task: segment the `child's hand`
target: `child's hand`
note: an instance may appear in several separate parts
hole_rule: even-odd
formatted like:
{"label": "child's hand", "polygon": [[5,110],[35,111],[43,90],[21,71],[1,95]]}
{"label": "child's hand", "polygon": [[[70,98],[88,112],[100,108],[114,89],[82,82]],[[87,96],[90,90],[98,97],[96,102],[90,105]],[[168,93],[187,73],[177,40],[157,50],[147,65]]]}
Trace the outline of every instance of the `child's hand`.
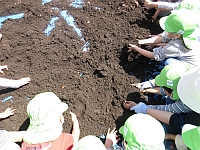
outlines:
{"label": "child's hand", "polygon": [[134,50],[136,50],[134,49],[139,47],[133,44],[129,44],[129,48],[128,46],[129,50],[126,52],[132,52]]}
{"label": "child's hand", "polygon": [[145,0],[144,2],[144,6],[147,7],[151,6],[152,2],[151,0]]}
{"label": "child's hand", "polygon": [[142,92],[146,92],[143,87],[143,83],[133,83],[135,84],[130,84],[133,86],[137,88]]}
{"label": "child's hand", "polygon": [[112,145],[117,143],[119,139],[116,138],[118,138],[116,129],[114,128],[111,132],[109,127],[106,137],[105,146],[107,148],[112,148]]}
{"label": "child's hand", "polygon": [[134,0],[134,2],[136,5],[137,8],[139,6],[139,2],[136,0]]}
{"label": "child's hand", "polygon": [[1,74],[5,73],[3,71],[4,69],[8,70],[8,69],[7,65],[3,65],[5,66],[0,66],[0,73],[3,73]]}
{"label": "child's hand", "polygon": [[131,101],[125,101],[123,104],[124,108],[128,109],[132,108],[132,107],[137,105],[135,102]]}
{"label": "child's hand", "polygon": [[133,111],[134,109],[135,113],[141,113],[146,114],[147,109],[149,108],[145,103],[141,102],[137,103],[139,104],[134,103],[137,104],[129,109]]}
{"label": "child's hand", "polygon": [[0,118],[3,118],[1,119],[6,118],[10,116],[15,114],[14,113],[15,109],[11,108],[8,107],[4,112],[0,113]]}
{"label": "child's hand", "polygon": [[147,50],[152,50],[155,46],[150,44],[146,46]]}
{"label": "child's hand", "polygon": [[77,117],[76,116],[73,112],[70,111],[71,119],[72,117],[72,122],[78,121]]}

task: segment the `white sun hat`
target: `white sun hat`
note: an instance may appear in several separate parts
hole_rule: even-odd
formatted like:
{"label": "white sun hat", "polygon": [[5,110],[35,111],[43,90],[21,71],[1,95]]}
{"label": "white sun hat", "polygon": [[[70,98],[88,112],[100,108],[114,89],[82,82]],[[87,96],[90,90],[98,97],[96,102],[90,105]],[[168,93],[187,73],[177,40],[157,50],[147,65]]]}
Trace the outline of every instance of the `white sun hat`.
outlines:
{"label": "white sun hat", "polygon": [[177,89],[179,97],[180,97],[181,101],[194,111],[198,113],[200,113],[200,80],[200,67],[198,67],[193,69],[192,69],[184,74],[184,76],[182,76],[178,83]]}

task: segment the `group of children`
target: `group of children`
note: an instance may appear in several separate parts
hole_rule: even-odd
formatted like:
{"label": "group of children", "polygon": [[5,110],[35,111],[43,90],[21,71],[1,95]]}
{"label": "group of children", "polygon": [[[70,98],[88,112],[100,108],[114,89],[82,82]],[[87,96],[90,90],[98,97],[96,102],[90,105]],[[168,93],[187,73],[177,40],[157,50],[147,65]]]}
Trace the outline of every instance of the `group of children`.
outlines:
{"label": "group of children", "polygon": [[[155,79],[132,85],[141,91],[155,94],[159,94],[166,97],[166,105],[147,105],[142,102],[136,104],[135,102],[127,100],[123,104],[125,108],[135,111],[135,113],[144,114],[148,114],[166,125],[165,128],[165,139],[170,139],[175,140],[175,147],[171,147],[171,149],[185,150],[190,149],[195,150],[199,150],[200,146],[199,142],[200,138],[200,108],[197,106],[200,102],[200,95],[198,91],[200,75],[200,53],[199,48],[200,40],[199,42],[200,31],[199,33],[200,25],[199,27],[200,19],[199,15],[200,9],[200,1],[198,0],[191,1],[187,0],[179,1],[174,3],[164,2],[152,2],[148,0],[145,0],[145,6],[152,7],[163,8],[168,5],[171,11],[169,16],[162,17],[159,21],[160,27],[165,31],[158,35],[153,36],[147,39],[138,40],[138,45],[149,45],[152,49],[152,51],[147,50],[133,44],[129,44],[129,52],[136,51],[144,56],[157,61],[165,61],[165,67],[161,70],[160,74],[155,77]],[[168,149],[167,144],[165,148]]]}
{"label": "group of children", "polygon": [[[127,100],[123,103],[124,108],[132,110],[136,113],[128,118],[123,126],[117,131],[114,129],[107,132],[105,144],[97,137],[93,135],[86,136],[79,140],[80,134],[79,122],[75,114],[70,111],[73,127],[71,133],[64,133],[61,128],[64,122],[64,118],[62,114],[68,109],[68,105],[64,103],[52,92],[46,92],[36,95],[29,103],[27,107],[27,112],[30,119],[30,123],[28,129],[24,131],[9,132],[4,130],[0,130],[0,149],[3,150],[81,150],[112,150],[116,149],[120,150],[163,150],[168,149],[164,143],[164,139],[170,139],[175,141],[175,147],[169,147],[172,149],[185,150],[189,149],[196,150],[200,150],[200,108],[198,104],[200,103],[200,94],[198,90],[200,87],[200,54],[199,45],[200,45],[198,29],[199,29],[199,21],[198,10],[200,6],[199,0],[192,0],[194,1],[185,0],[172,3],[166,2],[153,2],[145,0],[145,7],[155,7],[164,9],[166,4],[173,10],[169,15],[160,19],[160,25],[164,32],[158,35],[153,36],[147,39],[139,40],[138,45],[150,45],[150,47],[154,47],[152,51],[147,50],[133,44],[129,44],[129,52],[135,51],[149,58],[159,61],[165,61],[165,66],[158,75],[154,79],[133,85],[142,92],[154,93],[162,95],[166,97],[166,105],[147,105],[142,102],[137,103]],[[17,80],[13,80],[1,78],[0,86],[4,88],[18,88],[30,82],[30,78],[24,78]],[[8,107],[4,112],[0,113],[0,118],[6,118],[14,113],[14,109]],[[8,66],[0,66],[1,74]],[[122,143],[119,147],[117,143],[122,139]],[[14,142],[22,142],[21,147]],[[122,138],[118,135],[118,131],[122,136]],[[165,124],[165,130],[163,124]],[[0,35],[1,40],[2,35]]]}

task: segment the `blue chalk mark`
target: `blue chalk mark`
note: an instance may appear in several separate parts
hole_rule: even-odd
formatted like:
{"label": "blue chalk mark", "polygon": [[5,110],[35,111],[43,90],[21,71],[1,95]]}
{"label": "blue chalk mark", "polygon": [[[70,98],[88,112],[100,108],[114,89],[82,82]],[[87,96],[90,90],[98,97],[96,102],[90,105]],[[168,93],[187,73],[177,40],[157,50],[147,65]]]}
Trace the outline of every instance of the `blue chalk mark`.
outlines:
{"label": "blue chalk mark", "polygon": [[53,10],[59,10],[59,8],[55,7],[50,8]]}
{"label": "blue chalk mark", "polygon": [[10,15],[6,16],[0,17],[0,29],[1,27],[2,26],[4,21],[8,19],[19,19],[24,17],[24,13],[21,13],[19,14]]}
{"label": "blue chalk mark", "polygon": [[80,76],[83,76],[84,74],[85,73],[80,73]]}
{"label": "blue chalk mark", "polygon": [[[74,31],[78,34],[79,37],[83,37],[82,36],[81,28],[80,30],[76,25],[75,20],[74,22],[74,17],[72,15],[68,14],[67,10],[63,10],[65,11],[60,11],[60,15],[64,18],[68,25],[73,27]],[[84,40],[84,38],[80,39],[83,40]]]}
{"label": "blue chalk mark", "polygon": [[[69,11],[65,10],[61,11],[57,7],[53,7],[50,9],[55,10],[56,10],[60,11],[60,14],[62,16],[69,26],[73,27],[73,29],[77,34],[80,38],[81,36],[81,41],[82,41],[86,42],[85,41],[82,34],[81,29],[77,27],[75,20],[74,22],[74,17],[67,12]],[[61,18],[58,17],[52,17],[47,27],[44,31],[45,35],[49,36],[52,30],[54,29],[56,25],[55,26],[55,21],[56,21]],[[73,0],[70,5],[76,8],[82,8],[84,3],[82,0]],[[88,51],[89,49],[90,42],[88,40],[81,48],[83,52]],[[45,5],[43,4],[53,1],[51,0],[42,0],[42,4]],[[59,31],[62,32],[62,30]]]}
{"label": "blue chalk mark", "polygon": [[90,42],[88,40],[81,48],[83,52],[85,52],[89,50]]}
{"label": "blue chalk mark", "polygon": [[43,5],[52,1],[53,0],[42,0],[42,3]]}
{"label": "blue chalk mark", "polygon": [[55,21],[59,19],[59,17],[55,17],[51,18],[50,22],[47,27],[44,31],[45,35],[49,36],[51,32],[55,27],[56,25],[55,26]]}
{"label": "blue chalk mark", "polygon": [[7,102],[5,101],[11,100],[11,102],[13,102],[12,98],[14,97],[11,96],[9,96],[5,98],[2,100],[2,103]]}
{"label": "blue chalk mark", "polygon": [[83,8],[83,4],[86,3],[81,0],[75,0],[70,4],[72,7],[79,8]]}

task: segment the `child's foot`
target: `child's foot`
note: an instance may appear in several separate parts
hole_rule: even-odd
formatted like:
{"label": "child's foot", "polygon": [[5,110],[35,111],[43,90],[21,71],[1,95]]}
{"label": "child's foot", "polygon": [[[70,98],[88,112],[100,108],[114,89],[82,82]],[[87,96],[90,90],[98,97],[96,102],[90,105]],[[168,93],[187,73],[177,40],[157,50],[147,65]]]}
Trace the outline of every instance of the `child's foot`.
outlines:
{"label": "child's foot", "polygon": [[24,78],[22,78],[18,80],[18,88],[22,86],[30,83],[30,78],[28,77]]}

